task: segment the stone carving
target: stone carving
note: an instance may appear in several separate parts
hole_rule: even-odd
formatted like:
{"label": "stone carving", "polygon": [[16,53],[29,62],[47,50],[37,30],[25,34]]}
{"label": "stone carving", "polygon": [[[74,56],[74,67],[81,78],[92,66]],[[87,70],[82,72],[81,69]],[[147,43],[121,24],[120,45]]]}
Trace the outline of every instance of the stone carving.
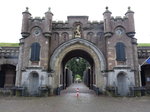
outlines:
{"label": "stone carving", "polygon": [[74,36],[77,37],[81,37],[81,25],[77,25],[74,32]]}

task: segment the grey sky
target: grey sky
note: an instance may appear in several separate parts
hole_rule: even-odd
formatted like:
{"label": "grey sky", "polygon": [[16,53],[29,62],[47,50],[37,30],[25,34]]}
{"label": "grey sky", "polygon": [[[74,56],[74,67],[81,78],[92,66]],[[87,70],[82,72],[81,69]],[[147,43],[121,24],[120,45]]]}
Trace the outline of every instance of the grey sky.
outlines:
{"label": "grey sky", "polygon": [[37,16],[43,18],[44,14],[48,9],[48,7],[51,7],[51,11],[52,11],[54,15],[53,20],[57,21],[60,20],[66,21],[68,15],[85,15],[89,16],[89,20],[92,21],[94,20],[99,21],[103,20],[103,12],[105,11],[105,7],[108,6],[110,11],[112,12],[112,16],[121,16],[123,17],[127,10],[128,6],[131,6],[131,11],[132,9],[135,13],[135,25],[136,33],[135,37],[137,38],[139,43],[150,43],[150,32],[149,28],[150,24],[150,15],[149,11],[150,11],[149,1],[147,0],[2,0],[0,4],[0,15],[1,13],[0,22],[0,26],[1,24],[0,31],[1,33],[0,42],[18,42],[21,37],[20,33],[21,33],[22,16],[22,12],[25,11],[25,7],[29,6],[29,10],[33,17]]}

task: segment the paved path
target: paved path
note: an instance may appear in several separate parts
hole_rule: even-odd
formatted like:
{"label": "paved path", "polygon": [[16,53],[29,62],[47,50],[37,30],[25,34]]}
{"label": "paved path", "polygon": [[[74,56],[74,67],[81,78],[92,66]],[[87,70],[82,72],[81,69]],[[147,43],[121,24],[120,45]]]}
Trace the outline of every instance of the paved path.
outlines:
{"label": "paved path", "polygon": [[[62,91],[62,92],[60,96],[42,97],[0,97],[0,112],[150,112],[150,97],[136,97],[132,98],[120,97],[114,97],[100,96],[96,96],[92,91],[87,88],[82,88],[86,86],[82,85],[78,86],[80,85],[73,85],[66,90],[67,91]],[[79,87],[81,93],[79,97],[77,98],[75,94],[74,89],[77,87]]]}
{"label": "paved path", "polygon": [[73,96],[76,95],[76,89],[79,88],[79,94],[80,96],[85,95],[95,95],[95,92],[94,91],[89,89],[87,86],[82,83],[75,83],[73,84],[66,89],[62,91],[61,92],[62,97],[64,95],[68,95],[66,96],[71,95]]}

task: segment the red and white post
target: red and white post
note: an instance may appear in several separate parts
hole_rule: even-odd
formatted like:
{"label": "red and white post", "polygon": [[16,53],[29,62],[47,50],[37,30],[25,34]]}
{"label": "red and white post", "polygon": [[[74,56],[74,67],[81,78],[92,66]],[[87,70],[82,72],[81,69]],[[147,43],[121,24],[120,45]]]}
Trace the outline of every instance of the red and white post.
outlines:
{"label": "red and white post", "polygon": [[76,96],[79,97],[79,88],[76,88]]}

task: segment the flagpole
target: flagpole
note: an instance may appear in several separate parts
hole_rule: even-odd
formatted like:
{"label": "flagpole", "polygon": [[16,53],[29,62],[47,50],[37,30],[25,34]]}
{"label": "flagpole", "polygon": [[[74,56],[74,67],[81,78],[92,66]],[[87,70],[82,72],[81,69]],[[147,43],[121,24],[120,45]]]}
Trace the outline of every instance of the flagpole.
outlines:
{"label": "flagpole", "polygon": [[146,61],[150,58],[150,56],[140,65],[140,66],[144,65]]}

